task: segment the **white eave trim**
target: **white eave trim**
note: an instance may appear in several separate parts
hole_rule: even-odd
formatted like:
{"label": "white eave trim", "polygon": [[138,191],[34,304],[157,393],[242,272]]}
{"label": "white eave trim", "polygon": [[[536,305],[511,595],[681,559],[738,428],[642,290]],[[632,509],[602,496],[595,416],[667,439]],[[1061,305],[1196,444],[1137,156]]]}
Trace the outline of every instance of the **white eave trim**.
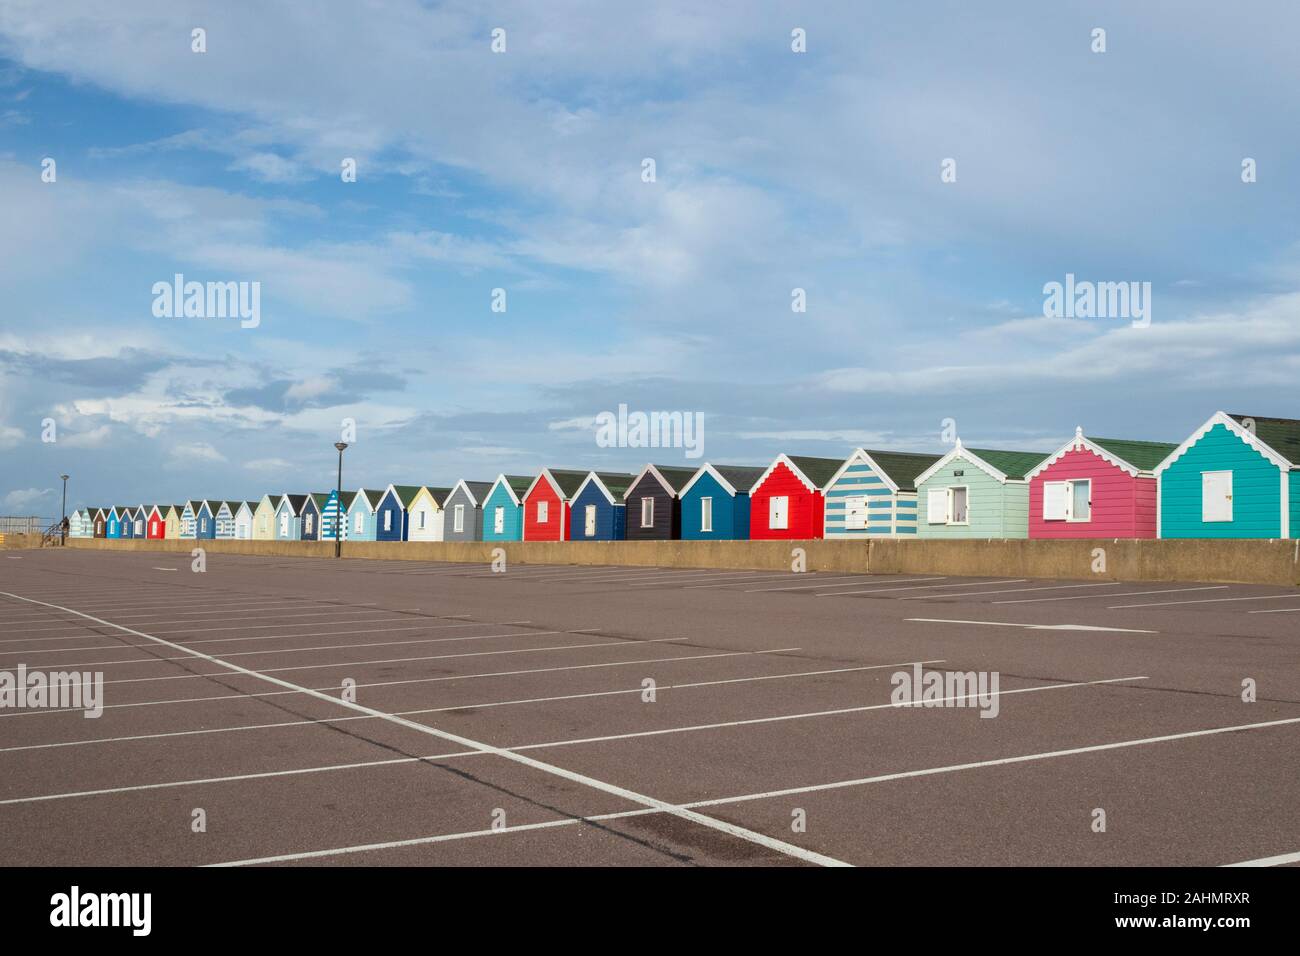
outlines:
{"label": "white eave trim", "polygon": [[700,478],[707,473],[733,498],[738,494],[738,490],[727,480],[710,463],[705,462],[685,485],[678,496],[684,498],[687,493]]}
{"label": "white eave trim", "polygon": [[611,505],[615,505],[619,504],[613,495],[598,476],[596,472],[591,471],[576,490],[571,500],[575,501],[581,496],[587,485],[594,481],[598,489]]}
{"label": "white eave trim", "polygon": [[[672,488],[654,464],[647,464],[635,477],[624,494],[622,501],[626,502],[631,492],[647,474],[651,474],[668,495],[675,499],[679,496],[678,492]],[[695,476],[691,476],[693,482]]]}
{"label": "white eave trim", "polygon": [[543,468],[530,485],[522,498],[526,499],[530,497],[539,482],[544,478],[550,485],[552,489],[561,503],[572,500],[566,496],[558,483],[551,474],[549,468]]}
{"label": "white eave trim", "polygon": [[1258,452],[1279,468],[1289,471],[1294,467],[1292,463],[1223,411],[1218,411],[1154,469],[1154,474],[1160,475],[1200,440],[1215,426],[1221,424],[1245,443]]}
{"label": "white eave trim", "polygon": [[811,492],[817,492],[821,490],[803,473],[785,453],[781,453],[768,467],[750,489],[751,495],[768,479],[778,466],[784,464],[805,487]]}
{"label": "white eave trim", "polygon": [[1080,425],[1074,436],[1054,453],[1025,475],[1025,480],[1030,481],[1063,458],[1069,452],[1077,450],[1086,450],[1094,454],[1133,477],[1153,476],[1153,472],[1144,472],[1133,464],[1112,454],[1083,435]]}
{"label": "white eave trim", "polygon": [[954,448],[942,457],[936,463],[916,477],[914,483],[918,491],[922,484],[951,462],[959,459],[965,461],[978,468],[995,480],[1004,485],[1010,480],[1006,474],[997,469],[974,453],[963,447],[959,438]]}
{"label": "white eave trim", "polygon": [[504,473],[500,473],[495,480],[484,499],[484,503],[494,495],[498,485],[503,486],[507,494],[516,506],[521,506],[521,500],[515,493]]}
{"label": "white eave trim", "polygon": [[890,490],[891,494],[897,494],[900,488],[894,481],[871,457],[865,449],[857,447],[844,461],[828,482],[823,490],[829,491],[832,486],[856,463],[867,464],[873,472]]}

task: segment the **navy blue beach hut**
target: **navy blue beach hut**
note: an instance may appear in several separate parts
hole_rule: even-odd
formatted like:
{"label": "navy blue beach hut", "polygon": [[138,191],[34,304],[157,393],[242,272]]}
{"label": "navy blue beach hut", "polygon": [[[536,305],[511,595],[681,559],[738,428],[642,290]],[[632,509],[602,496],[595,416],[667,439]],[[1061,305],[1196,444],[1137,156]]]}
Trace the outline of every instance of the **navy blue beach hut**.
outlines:
{"label": "navy blue beach hut", "polygon": [[202,500],[195,514],[195,538],[200,539],[216,539],[216,513],[223,502],[211,500]]}
{"label": "navy blue beach hut", "polygon": [[408,539],[407,516],[407,509],[421,489],[421,486],[398,486],[390,484],[381,498],[375,515],[376,523],[375,541],[403,541]]}
{"label": "navy blue beach hut", "polygon": [[570,540],[624,540],[626,536],[626,507],[622,499],[636,476],[620,473],[598,473],[593,471],[588,474],[573,497],[570,508]]}
{"label": "navy blue beach hut", "polygon": [[308,495],[304,503],[301,514],[301,540],[308,541],[314,541],[321,540],[321,523],[323,508],[329,496],[323,493],[313,493]]}

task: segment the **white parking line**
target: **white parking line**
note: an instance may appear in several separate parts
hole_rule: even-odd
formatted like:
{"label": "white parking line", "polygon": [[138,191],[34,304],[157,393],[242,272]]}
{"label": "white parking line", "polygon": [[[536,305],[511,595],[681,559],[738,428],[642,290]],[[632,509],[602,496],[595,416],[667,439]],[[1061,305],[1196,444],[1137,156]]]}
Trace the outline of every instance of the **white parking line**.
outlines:
{"label": "white parking line", "polygon": [[[708,724],[690,725],[596,737],[574,738],[500,748],[511,753],[534,750],[693,732],[885,710],[898,710],[908,705],[883,703],[863,706]],[[254,777],[261,778],[373,766],[386,766],[395,763],[412,762],[480,755],[482,748],[472,750],[407,758],[400,760],[387,759],[373,762],[322,766],[191,781],[181,781],[41,795],[0,800],[0,805],[35,802],[190,785],[196,783],[238,781]],[[1144,677],[1127,677],[1094,681],[1045,685],[995,692],[993,696],[1056,690],[1148,679]],[[961,695],[934,699],[935,704],[965,700],[971,695]],[[322,723],[326,721],[308,721],[302,723]],[[904,665],[879,665],[884,668]],[[401,714],[387,714],[395,718]]]}
{"label": "white parking line", "polygon": [[1264,609],[1247,611],[1246,613],[1252,614],[1271,613],[1289,613],[1300,612],[1300,608],[1279,608],[1277,609]]}
{"label": "white parking line", "polygon": [[1209,599],[1201,599],[1182,601],[1156,602],[1125,605],[1110,606],[1106,609],[1118,609],[1209,603],[1286,599],[1300,599],[1300,593],[1243,597],[1233,597]]}
{"label": "white parking line", "polygon": [[[431,677],[357,683],[356,689],[500,677],[526,676],[559,672],[630,666],[650,666],[659,664],[749,656],[761,656],[786,653],[801,649],[794,647],[755,651],[737,651],[643,659],[491,672],[484,672]],[[296,691],[271,691],[143,701],[118,704],[104,704],[104,710],[197,703],[292,695]],[[80,716],[85,711],[80,708],[15,710],[0,714],[0,719],[59,714],[72,714]],[[312,689],[324,692],[338,692],[338,685],[327,685]]]}
{"label": "white parking line", "polygon": [[[1126,592],[1119,594],[1100,595],[1103,599],[1111,599],[1132,596],[1169,593],[1177,593],[1189,591],[1199,591],[1215,589],[1226,589],[1227,585],[1166,589],[1150,591]],[[1093,598],[1099,595],[1086,595],[1060,597],[1006,600],[990,602],[995,605],[1077,600]]]}
{"label": "white parking line", "polygon": [[[816,597],[841,596],[846,596],[858,594],[869,594],[895,591],[930,590],[978,586],[992,584],[1021,583],[1028,579],[1014,579],[1003,581],[981,581],[942,585],[919,585],[908,587],[896,587],[882,588],[860,591],[854,591],[831,594],[820,594]],[[945,578],[936,578],[937,581]]]}
{"label": "white parking line", "polygon": [[[135,742],[147,740],[211,734],[340,723],[374,719],[364,714],[344,717],[313,719],[179,731],[1,747],[0,753],[81,746],[105,743]],[[943,663],[944,658],[891,664],[871,665],[671,684],[657,684],[657,691],[692,689],[729,685],[831,675],[910,666]],[[479,709],[564,701],[644,693],[644,687],[638,685],[631,688],[555,696],[472,703],[394,712],[398,716],[414,716],[467,709]],[[801,648],[787,648],[793,652]]]}
{"label": "white parking line", "polygon": [[[622,639],[617,641],[592,644],[546,646],[538,648],[533,647],[397,659],[316,663],[262,669],[261,673],[369,665],[499,655],[626,645],[631,641]],[[161,663],[189,659],[182,657],[150,657],[119,661],[100,661],[54,665],[67,669],[110,666],[118,664]],[[198,673],[106,680],[104,684],[141,683],[223,676],[220,672],[210,673]],[[347,649],[354,649],[403,644],[420,644],[440,642],[445,639],[349,645]],[[272,649],[224,655],[230,657],[284,653],[292,652]],[[645,639],[636,643],[666,643],[678,640],[678,638]],[[176,645],[196,655],[204,653],[181,645]],[[535,634],[563,634],[562,630],[549,632],[531,632]],[[304,651],[318,651],[325,648],[316,647],[300,649]],[[28,665],[34,670],[40,667],[49,669],[50,665]],[[143,644],[131,644],[133,648],[148,647]],[[513,634],[495,636],[528,636]]]}
{"label": "white parking line", "polygon": [[1295,852],[1229,864],[1225,864],[1226,867],[1270,867],[1300,862],[1300,852]]}
{"label": "white parking line", "polygon": [[[755,572],[748,572],[748,576],[718,581],[708,584],[696,584],[686,585],[681,589],[719,589],[761,580],[783,579],[788,580],[796,576],[795,572],[788,571],[768,574],[759,574]],[[629,587],[654,586],[650,585],[634,584]]]}
{"label": "white parking line", "polygon": [[[742,593],[757,593],[775,591],[852,587],[860,586],[871,579],[869,575],[846,575],[826,578],[825,580],[835,580],[854,579],[854,584],[823,584],[809,583],[776,587],[767,587],[747,590]],[[918,581],[945,580],[943,576],[906,579],[894,582],[899,583]]]}
{"label": "white parking line", "polygon": [[[484,751],[544,773],[676,816],[682,819],[784,854],[803,861],[828,866],[847,865],[836,859],[694,811],[685,810],[653,797],[573,771],[418,722],[394,716],[360,704],[310,690],[264,673],[250,670],[198,651],[189,651],[197,658],[291,690],[302,692],[327,702],[386,720],[397,725],[469,748]],[[186,651],[184,647],[108,621],[95,619],[98,624],[114,627],[179,651]],[[7,596],[23,600],[22,596],[0,591]]]}
{"label": "white parking line", "polygon": [[1009,622],[952,619],[907,618],[908,622],[944,623],[970,625],[982,625],[1012,627],[1027,629],[1067,631],[1093,631],[1154,634],[1158,631],[1075,624],[1060,624],[1050,625]]}
{"label": "white parking line", "polygon": [[[459,642],[508,637],[525,637],[547,634],[567,633],[563,631],[536,631],[527,630],[506,634],[495,634],[379,642],[369,642],[296,648],[272,648],[226,654],[231,657],[259,654],[294,653],[317,650],[354,649],[364,647],[373,647],[444,642]],[[151,646],[133,643],[74,648],[40,649],[33,651],[4,651],[3,654],[59,653],[112,650],[125,650]],[[333,636],[326,634],[305,634],[301,635],[269,635],[241,638],[216,638],[186,643],[186,647],[210,643],[228,643],[283,639],[310,639],[316,637]],[[134,663],[146,661],[166,661],[186,658],[166,658],[150,657],[145,659],[121,661],[116,663]],[[92,666],[87,664],[64,664],[63,667],[77,667]],[[445,625],[441,629],[458,626]],[[375,633],[367,631],[358,633]]]}
{"label": "white parking line", "polygon": [[[1006,589],[978,592],[966,592],[960,597],[966,597],[995,594],[1049,591],[1064,589],[1075,589],[1119,586],[1120,582],[1107,582],[1103,583],[1066,585],[1027,588],[1019,589]],[[899,598],[904,601],[911,600],[931,600],[929,596]]]}

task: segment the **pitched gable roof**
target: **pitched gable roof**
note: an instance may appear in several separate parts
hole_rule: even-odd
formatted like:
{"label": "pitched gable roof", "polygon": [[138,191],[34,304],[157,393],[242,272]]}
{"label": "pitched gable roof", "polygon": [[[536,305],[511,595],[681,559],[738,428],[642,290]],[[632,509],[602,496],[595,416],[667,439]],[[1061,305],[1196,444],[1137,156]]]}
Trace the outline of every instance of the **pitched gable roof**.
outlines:
{"label": "pitched gable roof", "polygon": [[304,494],[285,494],[282,498],[282,503],[288,503],[291,511],[294,516],[300,516],[308,496]]}
{"label": "pitched gable roof", "polygon": [[560,498],[566,501],[571,500],[588,476],[589,472],[567,469],[558,469],[544,468],[531,482],[525,494],[530,495],[539,482],[546,481],[557,493]]}
{"label": "pitched gable roof", "polygon": [[403,509],[407,509],[421,490],[423,486],[412,486],[391,484],[384,492],[385,496],[391,489]]}
{"label": "pitched gable roof", "polygon": [[634,478],[631,474],[622,473],[594,472],[589,472],[573,496],[575,498],[588,483],[594,482],[608,500],[615,504],[623,500]]}
{"label": "pitched gable roof", "polygon": [[492,484],[493,489],[498,483],[504,487],[508,495],[517,505],[521,504],[522,500],[536,479],[525,476],[515,476],[499,474]]}
{"label": "pitched gable roof", "polygon": [[624,498],[647,477],[657,482],[665,491],[674,496],[680,495],[682,491],[690,482],[699,469],[676,466],[663,466],[651,464],[647,464],[635,477],[623,494]]}
{"label": "pitched gable roof", "polygon": [[1300,420],[1257,416],[1252,416],[1229,413],[1229,416],[1246,427],[1248,422],[1254,421],[1253,430],[1256,436],[1290,462],[1293,467],[1300,466]]}
{"label": "pitched gable roof", "polygon": [[475,507],[481,507],[485,499],[493,486],[495,482],[472,481],[460,479],[449,494],[454,494],[457,489],[462,488]]}
{"label": "pitched gable roof", "polygon": [[1010,450],[999,450],[970,448],[969,451],[991,465],[1009,479],[1023,480],[1026,474],[1048,457],[1048,453]]}
{"label": "pitched gable roof", "polygon": [[1177,448],[1177,444],[1162,442],[1101,438],[1088,436],[1088,440],[1105,450],[1117,458],[1127,462],[1143,471],[1151,471],[1172,452]]}

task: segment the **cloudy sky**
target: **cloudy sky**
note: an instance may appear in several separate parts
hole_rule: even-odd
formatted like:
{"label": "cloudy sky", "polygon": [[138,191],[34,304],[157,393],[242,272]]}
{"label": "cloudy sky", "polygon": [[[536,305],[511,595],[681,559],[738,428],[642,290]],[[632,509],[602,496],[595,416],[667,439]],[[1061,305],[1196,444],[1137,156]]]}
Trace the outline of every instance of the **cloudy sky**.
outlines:
{"label": "cloudy sky", "polygon": [[[728,3],[428,2],[211,3],[0,0],[0,513],[58,514],[57,474],[70,472],[70,506],[328,489],[342,420],[357,422],[344,485],[443,484],[553,466],[636,469],[646,461],[684,462],[683,451],[599,448],[591,422],[604,410],[678,410],[705,415],[705,459],[764,464],[780,451],[842,458],[855,446],[941,451],[942,420],[952,418],[966,444],[1050,450],[1081,424],[1093,435],[1179,441],[1217,409],[1300,418],[1300,224],[1299,9],[1293,2]],[[244,329],[236,319],[154,316],[153,286],[179,273],[188,280],[260,283],[260,325]],[[1150,320],[1044,317],[1044,284],[1078,280],[1151,283]],[[794,288],[806,290],[806,312],[791,311]],[[791,51],[793,30],[806,31],[806,53]],[[206,53],[192,52],[194,29],[206,31]],[[506,311],[492,311],[493,289],[506,290]],[[492,51],[493,29],[505,29],[505,53]],[[1245,158],[1254,159],[1257,182],[1242,182]],[[356,160],[356,182],[341,177],[344,159]]]}

